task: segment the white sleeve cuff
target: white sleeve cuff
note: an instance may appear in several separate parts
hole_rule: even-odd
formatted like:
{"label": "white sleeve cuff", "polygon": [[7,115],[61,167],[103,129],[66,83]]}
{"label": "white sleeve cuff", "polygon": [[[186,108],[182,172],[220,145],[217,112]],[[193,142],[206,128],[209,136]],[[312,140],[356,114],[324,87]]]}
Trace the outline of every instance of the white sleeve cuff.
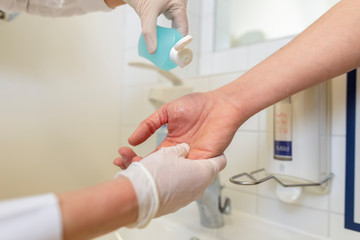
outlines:
{"label": "white sleeve cuff", "polygon": [[17,239],[40,240],[62,240],[62,222],[61,213],[57,197],[53,194],[43,194],[45,195],[40,195],[29,197],[3,201],[0,202],[0,239]]}
{"label": "white sleeve cuff", "polygon": [[104,11],[109,11],[113,10],[112,8],[108,7],[108,6],[105,2],[105,0],[78,0],[78,3],[81,8],[86,12]]}

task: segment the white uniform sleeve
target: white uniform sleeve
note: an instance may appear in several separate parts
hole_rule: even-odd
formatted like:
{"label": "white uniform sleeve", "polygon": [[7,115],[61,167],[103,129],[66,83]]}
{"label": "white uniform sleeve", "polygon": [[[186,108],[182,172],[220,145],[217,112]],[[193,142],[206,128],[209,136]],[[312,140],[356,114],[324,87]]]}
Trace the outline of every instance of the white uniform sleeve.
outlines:
{"label": "white uniform sleeve", "polygon": [[21,12],[26,12],[31,14],[54,17],[65,16],[69,16],[83,14],[90,12],[97,11],[108,11],[113,10],[108,7],[104,0],[0,0],[0,10],[8,13]]}
{"label": "white uniform sleeve", "polygon": [[62,240],[62,224],[61,213],[57,197],[53,194],[43,194],[45,195],[40,195],[29,197],[3,201],[0,202],[0,239],[15,240],[21,239],[34,240]]}

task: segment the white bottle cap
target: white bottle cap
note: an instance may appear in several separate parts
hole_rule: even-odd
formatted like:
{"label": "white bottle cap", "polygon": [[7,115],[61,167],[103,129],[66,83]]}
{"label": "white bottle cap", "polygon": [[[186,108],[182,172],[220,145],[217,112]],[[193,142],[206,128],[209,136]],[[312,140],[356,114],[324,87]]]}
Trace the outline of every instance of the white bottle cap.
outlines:
{"label": "white bottle cap", "polygon": [[185,48],[186,44],[187,45],[192,41],[192,37],[191,35],[187,35],[178,41],[171,50],[170,53],[170,57],[171,61],[172,61],[182,68],[189,64],[192,60],[193,58],[193,54],[190,48]]}

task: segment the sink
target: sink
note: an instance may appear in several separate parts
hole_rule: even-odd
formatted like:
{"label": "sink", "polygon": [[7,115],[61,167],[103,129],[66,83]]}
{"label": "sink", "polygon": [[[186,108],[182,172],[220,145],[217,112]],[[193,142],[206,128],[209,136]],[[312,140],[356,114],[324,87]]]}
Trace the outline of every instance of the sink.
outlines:
{"label": "sink", "polygon": [[246,214],[233,210],[231,215],[224,215],[225,226],[217,229],[211,229],[201,226],[197,203],[191,203],[190,205],[172,214],[152,220],[150,224],[145,229],[134,229],[122,228],[112,233],[96,239],[99,240],[135,240],[139,239],[146,240],[230,240],[238,239],[249,240],[286,240],[290,239],[295,240],[320,240],[325,238],[323,238],[290,229],[278,224],[273,223],[252,215]]}
{"label": "sink", "polygon": [[177,240],[191,239],[195,240],[200,239],[197,232],[187,228],[187,227],[166,218],[160,218],[152,221],[146,228],[142,229],[122,229],[118,231],[122,239],[123,240],[137,239],[162,240],[170,240],[168,239]]}

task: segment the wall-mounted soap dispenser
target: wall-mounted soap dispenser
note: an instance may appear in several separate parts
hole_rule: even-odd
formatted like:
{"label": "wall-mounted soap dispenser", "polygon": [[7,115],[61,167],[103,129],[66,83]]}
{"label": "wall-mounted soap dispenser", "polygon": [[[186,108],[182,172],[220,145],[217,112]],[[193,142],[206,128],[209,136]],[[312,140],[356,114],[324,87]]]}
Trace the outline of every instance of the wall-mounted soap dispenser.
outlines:
{"label": "wall-mounted soap dispenser", "polygon": [[[330,104],[329,83],[321,83],[321,84],[300,92],[275,104],[268,109],[267,144],[267,165],[265,169],[256,170],[250,173],[242,173],[232,177],[230,181],[236,184],[245,185],[255,185],[271,179],[277,181],[276,193],[280,200],[290,203],[296,201],[302,192],[303,189],[320,194],[325,194],[329,191],[331,175],[330,170],[330,157],[329,153],[330,135]],[[265,172],[265,175],[258,179],[256,175]],[[240,181],[240,177],[247,177],[247,181]]]}

